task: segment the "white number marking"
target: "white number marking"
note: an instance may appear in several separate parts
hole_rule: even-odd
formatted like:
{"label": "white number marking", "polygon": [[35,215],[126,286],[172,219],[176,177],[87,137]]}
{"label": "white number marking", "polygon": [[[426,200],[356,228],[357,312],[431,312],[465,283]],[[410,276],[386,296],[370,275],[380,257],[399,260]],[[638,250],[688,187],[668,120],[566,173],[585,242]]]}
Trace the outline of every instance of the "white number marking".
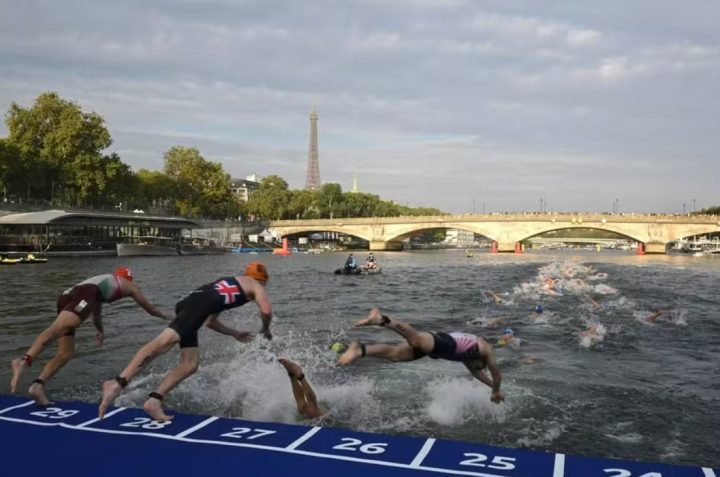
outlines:
{"label": "white number marking", "polygon": [[46,409],[41,411],[31,412],[30,414],[35,416],[42,417],[50,419],[64,419],[72,416],[78,413],[78,410],[64,410],[61,408],[54,407],[50,407]]}
{"label": "white number marking", "polygon": [[333,447],[332,449],[352,451],[358,451],[368,454],[379,454],[385,452],[385,446],[389,445],[386,443],[373,443],[363,444],[361,440],[352,438],[341,438],[341,441],[346,442],[345,444],[339,444]]}
{"label": "white number marking", "polygon": [[501,470],[511,470],[515,468],[514,463],[516,459],[511,457],[494,456],[490,464],[483,463],[489,458],[483,454],[475,453],[464,453],[463,456],[471,458],[460,462],[460,465],[473,466],[486,467]]}
{"label": "white number marking", "polygon": [[151,430],[161,429],[171,424],[171,421],[159,421],[153,420],[149,418],[135,418],[133,422],[124,423],[119,426],[124,427],[139,428]]}
{"label": "white number marking", "polygon": [[[232,428],[233,432],[221,434],[222,437],[227,437],[240,439],[245,438],[248,440],[251,440],[276,433],[278,431],[259,429],[254,429],[243,427],[235,427],[237,428]],[[243,435],[251,432],[254,432],[254,434],[247,436]]]}
{"label": "white number marking", "polygon": [[[631,477],[632,473],[626,469],[612,468],[604,469],[602,470],[609,474],[609,477]],[[658,472],[648,472],[637,477],[662,477],[662,474]],[[616,474],[610,474],[614,472]]]}

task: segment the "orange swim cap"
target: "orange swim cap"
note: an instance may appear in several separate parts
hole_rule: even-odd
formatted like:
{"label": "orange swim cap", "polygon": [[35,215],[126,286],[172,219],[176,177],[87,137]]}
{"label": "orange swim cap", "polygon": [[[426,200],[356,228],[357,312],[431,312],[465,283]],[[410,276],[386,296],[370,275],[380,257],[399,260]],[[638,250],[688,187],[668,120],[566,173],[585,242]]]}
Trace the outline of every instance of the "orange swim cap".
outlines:
{"label": "orange swim cap", "polygon": [[266,267],[260,262],[250,262],[246,267],[244,275],[252,278],[259,281],[266,282],[268,281],[269,277]]}
{"label": "orange swim cap", "polygon": [[114,275],[120,277],[127,279],[129,281],[133,281],[133,274],[131,270],[127,267],[119,267],[114,271]]}

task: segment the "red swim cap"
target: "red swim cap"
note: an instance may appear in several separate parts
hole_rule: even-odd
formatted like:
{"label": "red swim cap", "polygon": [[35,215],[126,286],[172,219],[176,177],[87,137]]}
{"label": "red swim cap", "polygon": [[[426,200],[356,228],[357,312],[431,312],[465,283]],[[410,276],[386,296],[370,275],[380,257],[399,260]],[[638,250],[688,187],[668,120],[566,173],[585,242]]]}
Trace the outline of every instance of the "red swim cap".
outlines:
{"label": "red swim cap", "polygon": [[133,275],[131,270],[127,267],[119,267],[114,271],[114,275],[120,277],[127,279],[128,281],[132,281],[133,279]]}
{"label": "red swim cap", "polygon": [[268,281],[269,277],[266,267],[260,262],[251,262],[246,267],[244,275],[252,278],[259,281],[266,282]]}

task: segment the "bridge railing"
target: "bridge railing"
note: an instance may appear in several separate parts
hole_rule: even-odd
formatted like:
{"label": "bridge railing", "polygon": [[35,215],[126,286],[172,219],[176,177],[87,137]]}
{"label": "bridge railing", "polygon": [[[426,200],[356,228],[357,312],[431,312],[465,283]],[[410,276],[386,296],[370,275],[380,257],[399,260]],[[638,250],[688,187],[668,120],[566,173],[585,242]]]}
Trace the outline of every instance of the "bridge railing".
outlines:
{"label": "bridge railing", "polygon": [[269,222],[269,226],[306,226],[310,224],[357,225],[405,223],[448,222],[497,222],[507,221],[572,222],[578,224],[584,222],[624,222],[675,223],[687,224],[692,223],[701,224],[720,223],[720,216],[716,215],[696,214],[647,214],[623,213],[619,214],[607,213],[528,213],[459,214],[453,215],[377,217],[317,219],[285,220],[274,220]]}

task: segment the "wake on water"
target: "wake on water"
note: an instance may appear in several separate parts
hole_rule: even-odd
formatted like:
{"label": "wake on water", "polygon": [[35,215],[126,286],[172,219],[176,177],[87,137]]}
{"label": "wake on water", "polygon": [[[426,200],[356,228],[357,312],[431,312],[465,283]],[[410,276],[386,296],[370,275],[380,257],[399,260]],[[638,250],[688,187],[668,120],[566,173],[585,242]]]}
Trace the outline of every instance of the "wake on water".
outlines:
{"label": "wake on water", "polygon": [[[553,417],[541,422],[527,413],[552,404],[541,404],[543,397],[533,396],[531,390],[505,379],[502,391],[509,397],[500,407],[490,401],[490,389],[459,370],[457,376],[432,377],[433,370],[429,369],[421,376],[412,376],[417,370],[406,364],[394,364],[392,376],[383,378],[353,369],[335,367],[337,355],[327,348],[335,341],[346,341],[346,330],[323,322],[324,329],[302,332],[289,327],[278,329],[274,341],[268,342],[259,337],[250,344],[241,345],[226,337],[203,334],[203,362],[198,373],[182,384],[168,396],[167,405],[196,413],[245,418],[251,420],[293,423],[303,423],[297,411],[287,373],[277,361],[277,357],[288,357],[301,365],[318,398],[321,408],[331,411],[326,425],[378,432],[411,433],[439,427],[452,428],[493,423],[502,424],[511,419],[523,422],[521,435],[514,440],[513,445],[530,447],[550,444],[563,433],[562,410],[553,413]],[[565,329],[577,336],[578,347],[583,350],[592,348],[620,331],[617,325],[609,327],[602,323],[600,315],[632,310],[637,304],[618,294],[617,289],[607,284],[608,274],[572,261],[551,263],[539,268],[535,279],[518,285],[510,292],[497,291],[497,299],[482,299],[488,308],[481,316],[466,322],[470,329],[478,327],[502,332],[503,327],[527,323]],[[150,390],[177,361],[173,355],[167,362],[136,379],[118,400],[117,405],[140,406]],[[575,317],[547,310],[552,300],[579,300]],[[541,314],[524,312],[520,323],[506,314],[542,299],[547,309]],[[687,310],[671,310],[661,319],[681,326],[687,323]],[[638,437],[631,431],[613,429],[606,433],[608,438],[631,443]],[[634,310],[632,316],[638,321],[648,325],[649,310]],[[379,362],[363,360],[363,368],[377,366]],[[490,310],[498,308],[503,316],[491,316]],[[327,343],[317,344],[319,333]]]}

